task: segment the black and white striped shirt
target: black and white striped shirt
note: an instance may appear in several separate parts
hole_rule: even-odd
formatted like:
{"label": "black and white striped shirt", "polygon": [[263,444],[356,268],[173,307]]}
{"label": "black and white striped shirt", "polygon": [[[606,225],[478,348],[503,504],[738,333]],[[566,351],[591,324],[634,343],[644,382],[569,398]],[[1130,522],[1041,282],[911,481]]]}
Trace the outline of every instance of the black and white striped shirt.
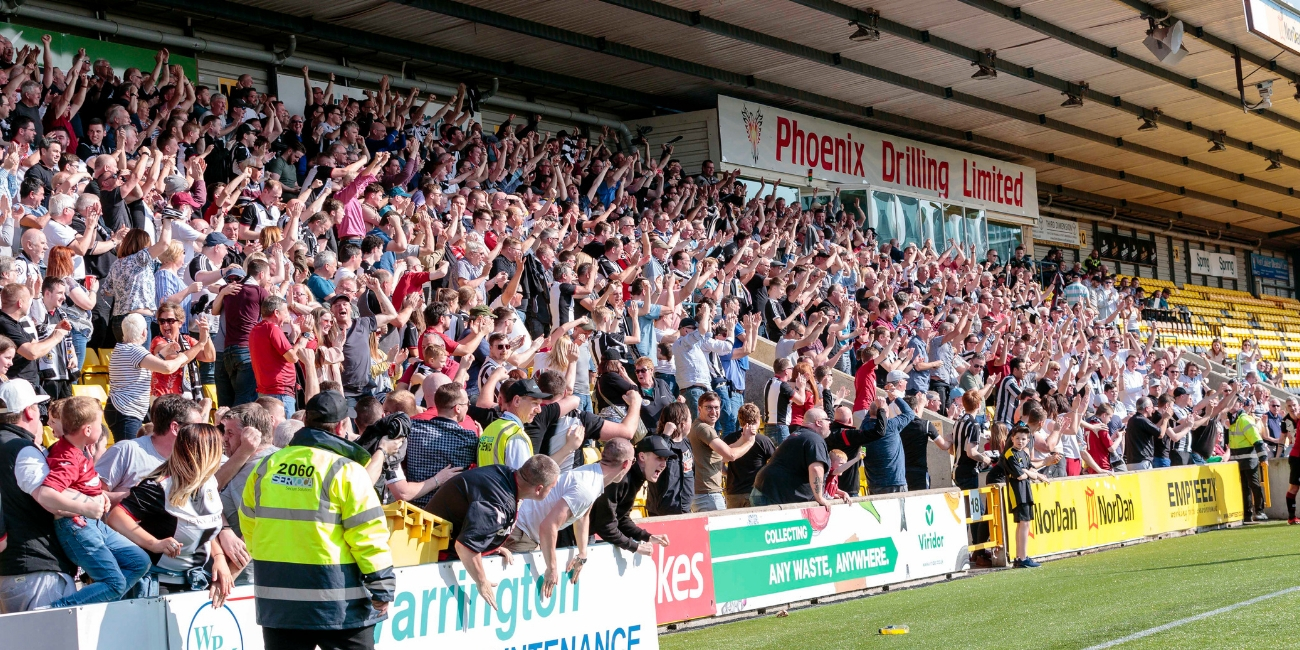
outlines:
{"label": "black and white striped shirt", "polygon": [[768,424],[789,425],[792,417],[791,399],[794,393],[793,387],[788,383],[774,377],[765,384],[763,391],[763,421]]}
{"label": "black and white striped shirt", "polygon": [[995,413],[996,422],[1002,422],[1010,425],[1014,424],[1013,420],[1019,397],[1022,391],[1022,387],[1014,375],[1008,374],[998,386]]}
{"label": "black and white striped shirt", "polygon": [[970,413],[966,413],[955,424],[953,436],[953,447],[957,456],[953,474],[953,479],[972,478],[977,478],[978,463],[967,454],[966,447],[971,444],[978,445],[983,440],[984,428]]}

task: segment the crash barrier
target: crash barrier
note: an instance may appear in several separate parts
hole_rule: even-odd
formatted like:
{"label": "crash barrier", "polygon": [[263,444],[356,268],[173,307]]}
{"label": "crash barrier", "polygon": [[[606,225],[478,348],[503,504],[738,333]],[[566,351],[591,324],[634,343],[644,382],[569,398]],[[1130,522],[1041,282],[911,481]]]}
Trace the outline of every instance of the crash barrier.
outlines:
{"label": "crash barrier", "polygon": [[[986,521],[994,532],[1005,520],[1005,495],[993,486],[973,491],[977,500],[956,490],[938,490],[865,498],[827,508],[797,504],[642,520],[638,523],[653,533],[668,535],[671,543],[645,558],[603,543],[589,546],[589,560],[575,584],[565,574],[550,599],[540,596],[544,567],[539,554],[518,554],[508,568],[495,556],[484,561],[500,610],[489,610],[459,562],[396,568],[398,592],[387,619],[376,627],[377,648],[529,648],[626,650],[657,648],[656,626],[767,609],[968,570],[971,550],[967,524]],[[1037,508],[1027,551],[1034,556],[1059,554],[1174,532],[1217,526],[1242,520],[1240,483],[1236,462],[1062,479],[1033,486]],[[252,587],[239,587],[222,608],[212,608],[205,592],[0,616],[0,636],[8,646],[34,650],[161,648],[172,650],[259,650],[262,646],[255,616]],[[1015,557],[1014,535],[1002,528],[1008,556]],[[576,551],[560,548],[556,557],[563,568]],[[978,503],[988,514],[968,512],[968,503]]]}
{"label": "crash barrier", "polygon": [[800,504],[644,520],[637,523],[654,534],[667,534],[672,544],[655,549],[656,572],[655,603],[659,624],[763,609],[860,590],[963,571],[968,567],[966,507],[960,491],[933,491],[864,499],[827,508]]}
{"label": "crash barrier", "polygon": [[[375,627],[376,647],[381,650],[441,648],[464,650],[512,650],[523,648],[634,650],[653,650],[658,647],[653,597],[657,572],[651,559],[603,543],[590,547],[588,561],[575,584],[565,572],[549,598],[542,596],[544,565],[540,553],[516,554],[509,568],[496,556],[484,560],[488,580],[493,583],[498,610],[489,609],[459,562],[449,562],[396,569],[396,596],[387,618]],[[253,587],[237,587],[222,607],[213,608],[206,591],[80,607],[53,609],[0,616],[0,647],[34,650],[137,650],[141,648],[176,650],[262,650],[262,633],[256,621]],[[577,549],[561,549],[558,553],[559,566],[567,566]]]}

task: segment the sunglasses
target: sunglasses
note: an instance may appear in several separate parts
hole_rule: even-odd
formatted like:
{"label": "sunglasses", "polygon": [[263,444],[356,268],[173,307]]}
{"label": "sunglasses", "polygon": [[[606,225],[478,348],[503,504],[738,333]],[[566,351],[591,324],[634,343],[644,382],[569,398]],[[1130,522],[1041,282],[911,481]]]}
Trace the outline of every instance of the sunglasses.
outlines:
{"label": "sunglasses", "polygon": [[165,319],[158,319],[158,324],[174,324],[181,322],[177,319],[173,318],[167,318]]}
{"label": "sunglasses", "polygon": [[504,345],[497,345],[492,347],[497,350],[504,350],[508,349],[508,346]]}
{"label": "sunglasses", "polygon": [[653,368],[639,368],[635,370],[635,374],[649,374],[653,372]]}

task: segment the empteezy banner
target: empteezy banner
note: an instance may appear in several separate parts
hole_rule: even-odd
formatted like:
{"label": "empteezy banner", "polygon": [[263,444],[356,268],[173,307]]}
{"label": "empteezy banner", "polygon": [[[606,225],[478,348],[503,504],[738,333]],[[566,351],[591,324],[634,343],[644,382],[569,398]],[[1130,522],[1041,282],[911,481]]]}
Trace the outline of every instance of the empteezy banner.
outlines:
{"label": "empteezy banner", "polygon": [[718,614],[728,614],[964,570],[969,560],[967,531],[964,524],[965,506],[958,491],[916,496],[796,510],[767,511],[708,517],[714,588]]}
{"label": "empteezy banner", "polygon": [[718,109],[722,162],[771,171],[789,178],[817,178],[835,183],[890,188],[940,200],[1034,218],[1038,217],[1035,170],[1029,167],[862,129],[765,105],[719,96]]}
{"label": "empteezy banner", "polygon": [[[1186,466],[1119,474],[1113,477],[1091,476],[1057,480],[1032,486],[1035,503],[1035,520],[1031,522],[1028,556],[1048,555],[1106,545],[1171,532],[1218,525],[1242,519],[1242,502],[1237,463],[1216,463],[1202,466]],[[1014,523],[1008,517],[1008,552],[1010,557],[1016,557]]]}

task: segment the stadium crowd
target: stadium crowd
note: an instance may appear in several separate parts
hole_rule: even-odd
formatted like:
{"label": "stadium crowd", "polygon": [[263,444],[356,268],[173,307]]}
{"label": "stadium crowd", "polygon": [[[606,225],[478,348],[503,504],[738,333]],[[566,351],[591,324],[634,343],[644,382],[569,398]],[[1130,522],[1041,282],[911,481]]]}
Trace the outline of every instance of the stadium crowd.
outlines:
{"label": "stadium crowd", "polygon": [[[580,572],[590,535],[642,554],[670,541],[638,527],[632,515],[644,486],[644,512],[651,516],[796,502],[830,503],[853,496],[927,489],[930,444],[948,452],[956,485],[1009,481],[1016,521],[1033,518],[1030,480],[1232,460],[1247,470],[1246,512],[1261,519],[1257,465],[1267,455],[1291,453],[1300,403],[1270,397],[1270,372],[1248,348],[1237,358],[1238,380],[1211,390],[1204,369],[1159,342],[1159,322],[1142,333],[1142,308],[1161,308],[1136,279],[1118,278],[1095,256],[1071,268],[1016,252],[1008,261],[964,243],[876,241],[863,204],[835,193],[790,204],[706,160],[698,170],[684,170],[672,151],[593,132],[539,130],[539,116],[480,124],[477,92],[463,87],[450,99],[395,92],[384,83],[360,100],[338,98],[303,74],[307,109],[296,116],[244,76],[227,95],[193,83],[162,49],[152,70],[120,69],[83,51],[66,72],[53,67],[46,48],[0,47],[4,149],[0,180],[0,370],[0,614],[189,590],[210,590],[218,602],[238,580],[286,590],[296,578],[254,549],[295,541],[259,513],[268,458],[287,449],[325,449],[366,469],[347,472],[356,503],[410,502],[452,522],[453,549],[490,603],[482,556],[540,549],[549,591],[562,571]],[[336,556],[366,587],[353,628],[373,621],[392,598],[391,573],[372,513],[339,523],[350,544]],[[772,379],[757,380],[749,364],[762,336],[775,345]],[[73,392],[95,372],[106,374],[107,402]],[[567,567],[557,567],[557,545],[579,549]],[[852,390],[834,387],[837,370],[852,376]],[[926,413],[956,421],[944,433]]]}

